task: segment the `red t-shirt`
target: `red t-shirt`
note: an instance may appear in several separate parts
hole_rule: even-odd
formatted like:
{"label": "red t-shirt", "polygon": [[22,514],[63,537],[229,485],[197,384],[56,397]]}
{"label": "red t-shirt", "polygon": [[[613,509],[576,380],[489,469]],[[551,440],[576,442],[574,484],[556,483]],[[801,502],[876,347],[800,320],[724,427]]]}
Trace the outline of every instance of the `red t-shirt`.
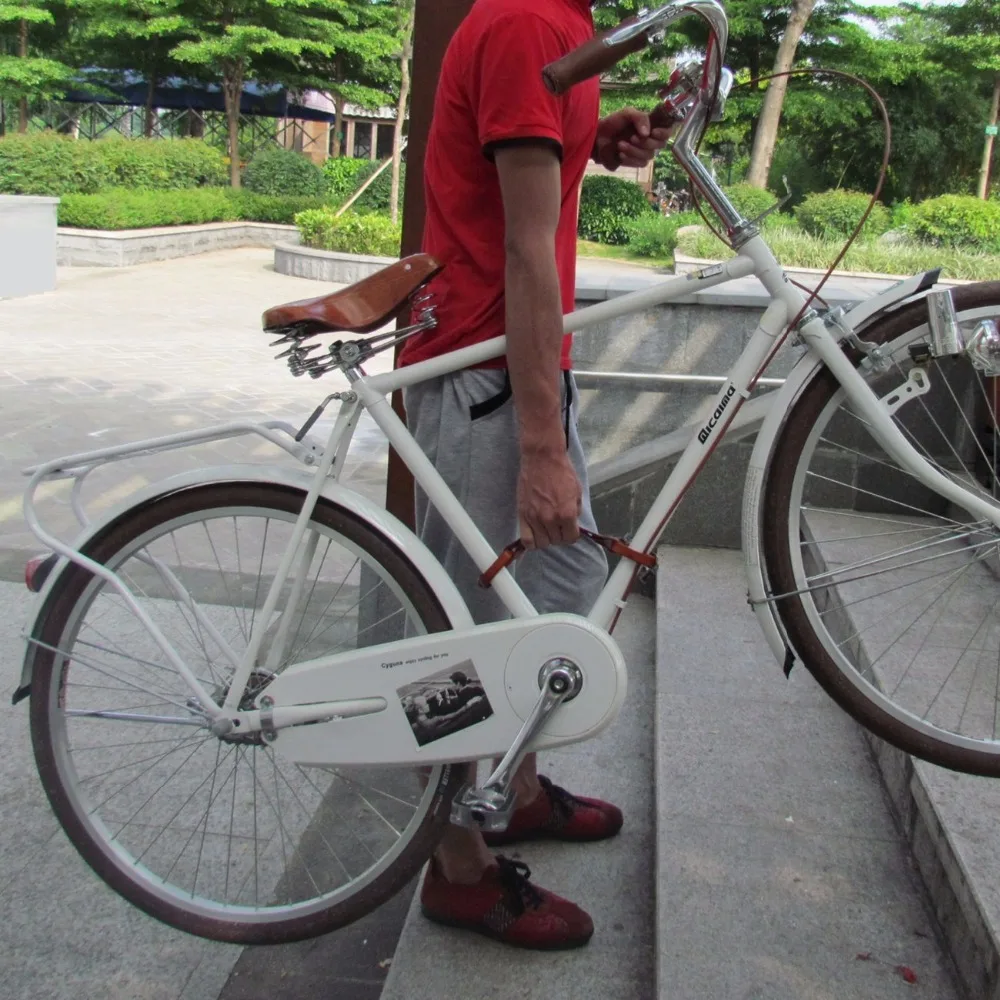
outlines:
{"label": "red t-shirt", "polygon": [[[580,183],[593,149],[599,113],[599,83],[595,77],[557,98],[542,84],[541,69],[592,37],[594,32],[589,0],[478,0],[451,40],[442,65],[424,167],[426,218],[422,249],[444,265],[443,271],[432,283],[438,315],[438,327],[405,343],[398,364],[410,364],[502,335],[505,327],[504,284],[505,275],[504,218],[500,186],[491,151],[499,144],[526,139],[541,139],[558,147],[561,158],[561,212],[554,242],[564,313],[573,311],[575,299],[576,241]],[[570,336],[563,345],[563,368],[570,367]]]}

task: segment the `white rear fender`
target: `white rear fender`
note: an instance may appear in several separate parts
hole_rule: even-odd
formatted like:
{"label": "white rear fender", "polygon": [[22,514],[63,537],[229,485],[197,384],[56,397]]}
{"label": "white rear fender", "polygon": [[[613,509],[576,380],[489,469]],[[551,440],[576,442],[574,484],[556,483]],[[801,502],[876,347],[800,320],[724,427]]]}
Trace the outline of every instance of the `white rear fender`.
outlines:
{"label": "white rear fender", "polygon": [[[331,479],[324,486],[321,493],[322,498],[342,505],[369,523],[402,550],[433,591],[454,629],[468,628],[474,624],[467,607],[456,586],[420,539],[398,519],[366,498]],[[255,482],[285,486],[306,494],[315,473],[310,470],[276,466],[248,465],[231,465],[189,471],[153,484],[132,494],[119,505],[83,530],[71,545],[79,551],[127,511],[162,496],[204,485]],[[62,558],[49,574],[35,602],[24,631],[26,638],[34,635],[49,596],[69,562]],[[36,646],[28,643],[19,687],[13,697],[14,704],[29,695]]]}

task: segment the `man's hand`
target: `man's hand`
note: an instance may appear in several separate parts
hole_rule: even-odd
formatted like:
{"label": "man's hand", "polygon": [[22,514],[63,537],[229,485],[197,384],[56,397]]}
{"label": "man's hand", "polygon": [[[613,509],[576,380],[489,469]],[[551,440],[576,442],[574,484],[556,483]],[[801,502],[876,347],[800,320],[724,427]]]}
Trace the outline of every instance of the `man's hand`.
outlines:
{"label": "man's hand", "polygon": [[550,545],[569,544],[579,539],[578,519],[581,511],[582,493],[578,478],[565,450],[565,444],[561,441],[562,447],[548,454],[522,451],[518,490],[519,511],[522,541],[527,549],[544,549]]}
{"label": "man's hand", "polygon": [[599,122],[593,158],[611,171],[620,166],[641,168],[648,164],[658,150],[664,148],[672,131],[664,128],[651,129],[649,115],[632,108],[626,108],[612,114]]}

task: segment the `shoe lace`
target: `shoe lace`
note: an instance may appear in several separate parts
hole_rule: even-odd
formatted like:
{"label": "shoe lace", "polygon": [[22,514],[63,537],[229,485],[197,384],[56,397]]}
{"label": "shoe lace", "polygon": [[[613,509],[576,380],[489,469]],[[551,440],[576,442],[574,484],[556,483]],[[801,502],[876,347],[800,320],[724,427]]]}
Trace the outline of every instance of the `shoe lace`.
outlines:
{"label": "shoe lace", "polygon": [[541,905],[544,898],[541,893],[530,881],[531,872],[528,866],[523,862],[511,860],[499,854],[496,858],[499,870],[499,878],[504,888],[511,897],[518,902],[522,910],[529,908],[534,909]]}
{"label": "shoe lace", "polygon": [[560,814],[561,819],[566,820],[571,818],[580,802],[575,796],[559,786],[555,785],[545,776],[539,775],[538,779],[554,810]]}

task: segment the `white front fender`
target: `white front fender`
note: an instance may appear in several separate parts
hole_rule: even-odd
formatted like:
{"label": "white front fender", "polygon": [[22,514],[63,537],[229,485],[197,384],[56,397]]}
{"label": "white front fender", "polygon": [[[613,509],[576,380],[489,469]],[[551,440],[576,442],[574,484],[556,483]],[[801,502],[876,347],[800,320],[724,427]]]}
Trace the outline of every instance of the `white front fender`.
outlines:
{"label": "white front fender", "polygon": [[[403,551],[430,587],[454,629],[470,628],[475,624],[465,602],[454,583],[422,541],[396,517],[366,498],[331,479],[326,482],[321,492],[322,498],[341,504],[372,525]],[[252,482],[283,485],[306,493],[316,475],[312,470],[260,465],[230,465],[190,471],[160,481],[132,494],[123,502],[86,528],[72,543],[78,551],[129,509],[146,503],[160,496],[186,489],[215,483]],[[35,634],[39,616],[68,562],[64,557],[52,570],[36,599],[22,634],[27,638]],[[19,686],[12,698],[15,704],[29,694],[36,646],[28,643]]]}
{"label": "white front fender", "polygon": [[[742,543],[746,566],[749,599],[770,647],[787,674],[791,669],[795,655],[772,602],[761,547],[761,532],[763,511],[763,489],[773,450],[790,411],[806,385],[822,366],[822,361],[807,353],[793,369],[782,387],[776,393],[758,434],[748,467],[744,490],[742,522]],[[940,269],[916,275],[899,282],[857,304],[841,318],[840,324],[861,336],[886,313],[926,293],[935,285]]]}

